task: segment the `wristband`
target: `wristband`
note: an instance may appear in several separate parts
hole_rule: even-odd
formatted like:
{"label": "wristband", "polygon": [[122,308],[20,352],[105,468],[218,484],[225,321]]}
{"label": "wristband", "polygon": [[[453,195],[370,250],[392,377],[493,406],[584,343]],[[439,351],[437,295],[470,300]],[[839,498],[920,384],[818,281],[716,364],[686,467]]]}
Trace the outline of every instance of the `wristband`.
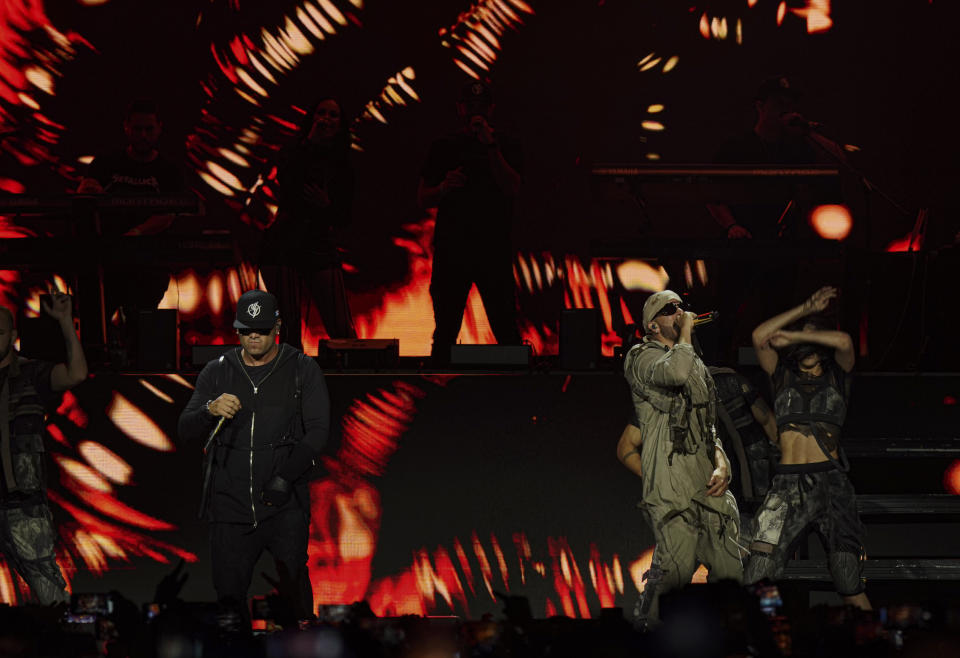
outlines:
{"label": "wristband", "polygon": [[210,409],[210,405],[215,401],[211,399],[206,402],[204,406],[208,414],[212,416],[216,416],[215,415]]}

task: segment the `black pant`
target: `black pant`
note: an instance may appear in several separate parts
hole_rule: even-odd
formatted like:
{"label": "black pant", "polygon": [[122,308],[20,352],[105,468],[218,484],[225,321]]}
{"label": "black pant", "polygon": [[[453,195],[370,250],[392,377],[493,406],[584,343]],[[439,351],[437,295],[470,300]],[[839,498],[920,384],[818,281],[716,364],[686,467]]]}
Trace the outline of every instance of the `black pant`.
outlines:
{"label": "black pant", "polygon": [[286,342],[302,348],[301,315],[301,304],[305,300],[313,302],[317,309],[329,338],[356,338],[356,333],[344,283],[342,266],[338,263],[321,266],[299,263],[293,266],[262,266],[261,271],[268,289],[276,295],[283,313],[283,326],[286,333]]}
{"label": "black pant", "polygon": [[481,296],[490,325],[498,344],[518,345],[522,341],[516,326],[516,312],[515,289],[512,271],[512,256],[509,249],[485,249],[478,245],[473,248],[438,246],[434,255],[430,288],[434,312],[435,326],[431,356],[436,359],[449,360],[449,349],[456,341],[462,323],[465,307],[471,287],[475,283]]}
{"label": "black pant", "polygon": [[249,618],[247,597],[255,566],[263,551],[268,550],[275,560],[279,578],[279,592],[283,606],[277,613],[277,621],[285,627],[311,615],[313,598],[307,563],[308,529],[309,521],[305,511],[296,508],[285,511],[261,521],[257,525],[215,522],[211,523],[210,536],[214,586],[219,602],[225,606],[238,610],[245,620]]}

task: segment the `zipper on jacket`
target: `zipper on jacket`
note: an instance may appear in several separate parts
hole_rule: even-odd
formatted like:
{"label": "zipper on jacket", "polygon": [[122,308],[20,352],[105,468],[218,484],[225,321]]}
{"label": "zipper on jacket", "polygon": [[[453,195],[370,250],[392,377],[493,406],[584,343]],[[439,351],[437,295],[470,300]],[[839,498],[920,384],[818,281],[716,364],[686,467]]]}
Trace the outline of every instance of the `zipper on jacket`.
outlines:
{"label": "zipper on jacket", "polygon": [[[250,470],[249,485],[251,505],[251,509],[253,517],[253,527],[257,528],[257,520],[255,508],[255,503],[253,486],[254,480],[254,439],[255,417],[255,412],[253,412],[251,418],[250,449]],[[254,387],[254,393],[256,396],[257,387]]]}
{"label": "zipper on jacket", "polygon": [[[251,417],[250,448],[249,475],[249,485],[251,508],[253,519],[253,527],[256,528],[258,524],[255,507],[254,488],[254,441],[255,419],[256,412],[253,411]],[[261,381],[259,386],[255,384],[247,372],[241,356],[239,352],[237,354],[238,361],[240,361],[241,370],[247,378],[252,387],[254,396],[258,394],[259,389],[270,375],[274,372],[279,364],[283,351],[283,345],[278,346],[278,353],[274,360],[274,366]]]}

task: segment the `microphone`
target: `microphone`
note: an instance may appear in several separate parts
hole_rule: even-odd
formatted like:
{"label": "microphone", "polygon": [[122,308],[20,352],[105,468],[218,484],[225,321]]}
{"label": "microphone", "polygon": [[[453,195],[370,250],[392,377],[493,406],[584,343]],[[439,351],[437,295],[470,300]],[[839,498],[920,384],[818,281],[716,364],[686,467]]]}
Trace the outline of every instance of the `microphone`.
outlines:
{"label": "microphone", "polygon": [[706,313],[698,314],[694,320],[693,325],[697,327],[711,323],[718,319],[719,315],[719,311],[712,311]]}
{"label": "microphone", "polygon": [[203,449],[203,453],[206,454],[208,451],[215,437],[220,430],[226,420],[226,416],[221,416],[218,421],[214,429],[213,429],[206,442]]}

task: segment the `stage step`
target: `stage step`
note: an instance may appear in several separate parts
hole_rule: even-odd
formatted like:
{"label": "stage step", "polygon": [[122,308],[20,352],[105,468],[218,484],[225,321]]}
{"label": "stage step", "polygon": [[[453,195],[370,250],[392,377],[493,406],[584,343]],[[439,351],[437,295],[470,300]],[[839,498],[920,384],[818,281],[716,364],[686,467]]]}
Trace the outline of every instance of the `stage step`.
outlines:
{"label": "stage step", "polygon": [[859,513],[864,516],[901,515],[960,515],[960,496],[945,494],[877,494],[862,495],[857,494],[857,504]]}
{"label": "stage step", "polygon": [[[940,559],[887,558],[883,559],[866,559],[864,566],[864,576],[867,580],[888,581],[914,581],[918,580],[935,581],[960,581],[960,559]],[[794,560],[789,563],[784,574],[784,579],[814,582],[832,582],[825,560]]]}
{"label": "stage step", "polygon": [[861,458],[943,458],[960,457],[960,437],[926,437],[892,438],[875,437],[877,438],[844,438],[843,443],[843,448],[847,456],[852,459]]}

